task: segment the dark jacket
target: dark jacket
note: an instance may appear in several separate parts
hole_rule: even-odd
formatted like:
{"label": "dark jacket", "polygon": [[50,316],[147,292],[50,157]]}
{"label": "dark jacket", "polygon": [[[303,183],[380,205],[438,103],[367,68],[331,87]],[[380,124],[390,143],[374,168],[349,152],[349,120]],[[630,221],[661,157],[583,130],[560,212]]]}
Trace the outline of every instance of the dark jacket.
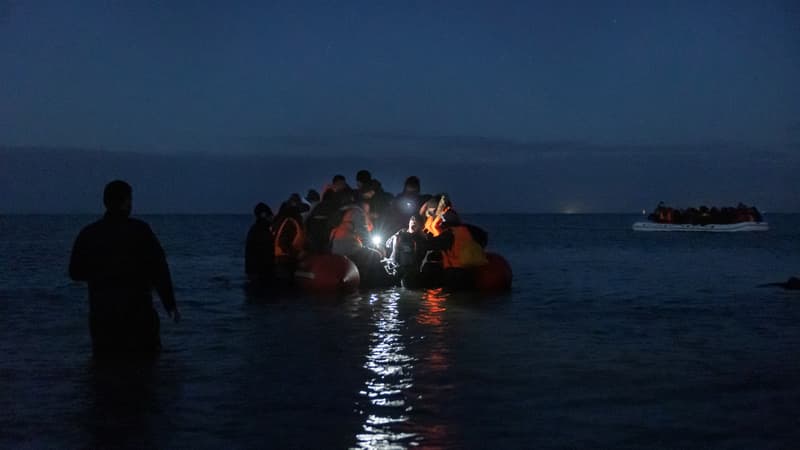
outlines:
{"label": "dark jacket", "polygon": [[391,206],[391,228],[395,230],[406,227],[410,217],[417,214],[423,204],[428,201],[431,197],[430,195],[413,192],[414,193],[401,193],[392,199]]}
{"label": "dark jacket", "polygon": [[368,202],[370,206],[370,217],[376,229],[382,233],[393,233],[398,230],[393,228],[392,211],[392,203],[394,199],[393,195],[378,188],[376,190],[374,195]]}
{"label": "dark jacket", "polygon": [[165,308],[169,311],[176,310],[176,305],[171,278],[164,252],[158,240],[148,225],[140,220],[106,214],[102,219],[85,227],[78,236],[73,247],[69,269],[72,280],[88,282],[90,310],[90,328],[95,348],[156,349],[160,344],[158,333],[158,318],[152,306],[152,289],[156,290]]}
{"label": "dark jacket", "polygon": [[273,273],[274,263],[274,237],[271,228],[271,220],[267,219],[257,219],[248,232],[245,253],[245,270],[250,280],[258,280],[267,279],[271,277]]}

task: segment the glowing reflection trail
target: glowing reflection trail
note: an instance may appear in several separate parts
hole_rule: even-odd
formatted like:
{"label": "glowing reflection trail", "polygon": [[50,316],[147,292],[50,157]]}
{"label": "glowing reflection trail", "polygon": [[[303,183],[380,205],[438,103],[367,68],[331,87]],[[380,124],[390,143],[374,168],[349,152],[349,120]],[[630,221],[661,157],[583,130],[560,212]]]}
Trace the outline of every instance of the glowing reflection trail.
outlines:
{"label": "glowing reflection trail", "polygon": [[364,404],[360,412],[367,416],[362,426],[363,432],[356,435],[358,448],[403,448],[417,443],[412,441],[417,434],[402,431],[402,425],[409,420],[408,414],[412,408],[408,403],[406,396],[413,385],[413,358],[406,354],[406,349],[401,334],[404,323],[399,317],[398,302],[400,295],[397,291],[388,291],[380,294],[372,294],[368,300],[373,307],[372,319],[377,329],[371,334],[370,345],[364,368],[369,370],[372,376],[366,380],[364,390],[360,391],[360,395],[368,399],[368,404]]}

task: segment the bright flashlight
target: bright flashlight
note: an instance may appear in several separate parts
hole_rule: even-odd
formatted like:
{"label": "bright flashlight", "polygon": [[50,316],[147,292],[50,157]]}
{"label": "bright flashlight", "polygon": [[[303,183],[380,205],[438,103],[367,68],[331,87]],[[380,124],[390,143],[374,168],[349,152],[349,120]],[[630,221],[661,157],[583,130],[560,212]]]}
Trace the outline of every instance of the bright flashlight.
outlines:
{"label": "bright flashlight", "polygon": [[378,235],[373,235],[371,239],[372,243],[376,246],[379,246],[381,243],[382,242],[382,238]]}

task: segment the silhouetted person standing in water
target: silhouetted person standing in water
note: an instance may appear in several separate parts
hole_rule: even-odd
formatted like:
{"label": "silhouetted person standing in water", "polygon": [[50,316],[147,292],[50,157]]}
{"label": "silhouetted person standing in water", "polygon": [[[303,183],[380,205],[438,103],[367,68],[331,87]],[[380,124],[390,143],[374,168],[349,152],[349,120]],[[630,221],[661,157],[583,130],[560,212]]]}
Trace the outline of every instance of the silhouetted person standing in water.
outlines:
{"label": "silhouetted person standing in water", "polygon": [[152,304],[152,289],[156,290],[165,308],[172,319],[176,322],[181,318],[175,300],[171,278],[164,252],[157,238],[146,223],[129,217],[132,206],[132,187],[124,181],[116,180],[105,186],[103,201],[107,210],[103,218],[85,227],[75,241],[70,262],[69,273],[72,280],[88,282],[90,308],[89,317],[89,327],[95,356],[109,356],[120,352],[154,353],[160,349],[159,318]]}

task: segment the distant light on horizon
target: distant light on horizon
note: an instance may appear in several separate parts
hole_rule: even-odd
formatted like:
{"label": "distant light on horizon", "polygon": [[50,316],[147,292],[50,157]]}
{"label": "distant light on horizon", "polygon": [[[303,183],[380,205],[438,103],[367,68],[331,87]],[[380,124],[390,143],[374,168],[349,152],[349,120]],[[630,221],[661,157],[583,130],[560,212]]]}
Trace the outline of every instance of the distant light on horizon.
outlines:
{"label": "distant light on horizon", "polygon": [[564,205],[559,209],[562,214],[579,214],[584,213],[585,209],[582,204],[578,202],[570,203]]}

